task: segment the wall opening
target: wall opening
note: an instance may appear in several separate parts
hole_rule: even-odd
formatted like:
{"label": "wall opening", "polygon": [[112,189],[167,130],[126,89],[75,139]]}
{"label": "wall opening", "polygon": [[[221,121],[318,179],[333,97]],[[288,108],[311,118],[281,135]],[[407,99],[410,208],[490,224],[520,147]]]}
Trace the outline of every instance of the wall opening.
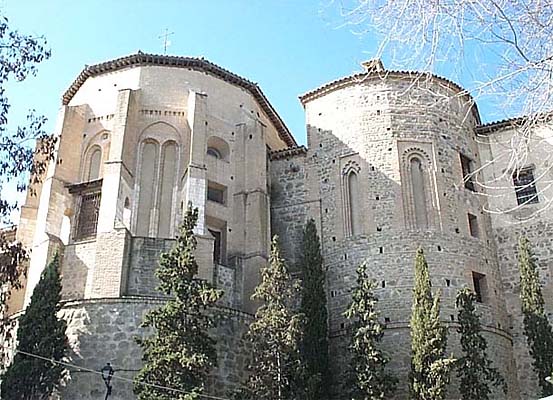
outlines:
{"label": "wall opening", "polygon": [[522,169],[515,171],[512,178],[518,205],[530,204],[539,203],[539,199],[538,197],[534,175],[534,167],[527,167]]}
{"label": "wall opening", "polygon": [[461,165],[464,184],[465,188],[472,191],[476,191],[475,187],[474,176],[474,164],[472,160],[468,157],[460,153],[460,161]]}
{"label": "wall opening", "polygon": [[359,197],[358,178],[356,173],[352,171],[349,174],[347,179],[348,185],[348,192],[349,214],[349,222],[351,231],[351,235],[355,235],[360,233],[359,220],[359,205],[358,203]]}
{"label": "wall opening", "polygon": [[479,237],[479,230],[477,217],[475,215],[468,213],[468,217],[469,231],[470,235],[477,238]]}
{"label": "wall opening", "polygon": [[211,181],[208,181],[207,196],[207,200],[215,202],[224,205],[226,204],[226,187]]}
{"label": "wall opening", "polygon": [[485,301],[485,297],[487,292],[487,287],[486,276],[483,274],[476,272],[473,271],[472,274],[473,286],[476,297],[477,302],[483,303]]}

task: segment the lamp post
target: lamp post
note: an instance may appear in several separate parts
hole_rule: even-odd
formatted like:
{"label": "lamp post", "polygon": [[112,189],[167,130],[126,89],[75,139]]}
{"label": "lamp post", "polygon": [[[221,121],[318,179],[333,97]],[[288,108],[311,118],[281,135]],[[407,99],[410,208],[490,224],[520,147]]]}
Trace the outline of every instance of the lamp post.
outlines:
{"label": "lamp post", "polygon": [[103,379],[106,386],[107,391],[106,392],[105,400],[107,400],[112,391],[111,380],[114,373],[115,372],[110,363],[108,362],[101,370],[102,375],[102,379]]}

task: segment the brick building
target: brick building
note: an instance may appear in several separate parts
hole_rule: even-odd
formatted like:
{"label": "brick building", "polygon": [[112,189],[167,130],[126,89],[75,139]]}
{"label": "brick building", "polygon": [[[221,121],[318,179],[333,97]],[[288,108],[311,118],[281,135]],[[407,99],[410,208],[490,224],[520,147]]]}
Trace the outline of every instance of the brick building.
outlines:
{"label": "brick building", "polygon": [[[109,361],[118,369],[117,376],[131,378],[140,366],[140,351],[133,338],[142,333],[139,325],[144,311],[160,302],[153,273],[159,253],[169,248],[188,201],[200,210],[197,233],[200,275],[226,291],[221,305],[227,316],[219,328],[219,364],[209,387],[212,394],[224,395],[243,378],[246,353],[240,337],[256,306],[249,299],[268,256],[271,235],[278,234],[292,269],[297,259],[302,228],[307,219],[314,218],[318,226],[326,268],[332,364],[336,366],[336,398],[346,342],[344,312],[358,263],[368,259],[372,275],[377,280],[382,316],[387,325],[384,343],[400,381],[397,399],[406,399],[410,354],[409,324],[415,248],[422,246],[426,251],[433,287],[442,291],[442,318],[450,327],[450,352],[456,352],[454,297],[458,288],[466,285],[476,290],[490,354],[509,383],[509,394],[496,393],[494,398],[522,399],[538,393],[521,327],[516,250],[517,237],[524,232],[531,240],[538,256],[548,310],[553,304],[550,268],[553,263],[553,214],[547,209],[528,221],[523,218],[541,208],[551,195],[546,179],[534,181],[530,178],[550,175],[541,162],[549,151],[550,129],[545,125],[523,168],[504,173],[510,164],[499,157],[505,150],[505,143],[524,118],[482,125],[476,105],[459,85],[440,77],[385,69],[379,61],[364,62],[365,71],[329,83],[299,97],[306,111],[308,147],[298,146],[286,126],[257,85],[204,59],[138,54],[86,67],[63,95],[56,133],[60,138],[55,159],[33,196],[27,196],[16,236],[32,251],[25,290],[13,296],[12,310],[24,308],[49,258],[57,248],[62,252],[63,297],[73,364],[96,370]],[[61,399],[95,399],[103,390],[95,375],[73,372],[61,393]],[[478,184],[501,176],[504,181],[502,196],[491,196]],[[133,399],[131,383],[114,381],[113,400]],[[508,213],[484,213],[484,209],[513,208]],[[449,393],[453,399],[456,391],[454,382]]]}

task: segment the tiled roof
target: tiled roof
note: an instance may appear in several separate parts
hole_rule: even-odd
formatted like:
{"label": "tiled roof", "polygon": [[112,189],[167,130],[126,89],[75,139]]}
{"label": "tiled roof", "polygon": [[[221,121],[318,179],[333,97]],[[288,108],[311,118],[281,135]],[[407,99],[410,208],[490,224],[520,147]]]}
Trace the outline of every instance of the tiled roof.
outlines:
{"label": "tiled roof", "polygon": [[482,134],[487,134],[492,133],[498,130],[511,127],[518,127],[523,125],[527,121],[531,119],[537,122],[541,122],[545,123],[553,120],[553,111],[536,114],[531,116],[522,116],[504,119],[503,120],[495,121],[481,125],[476,128],[477,133]]}
{"label": "tiled roof", "polygon": [[481,122],[477,106],[472,97],[468,92],[459,85],[452,81],[434,74],[428,73],[424,73],[413,71],[389,70],[382,70],[374,69],[369,71],[355,74],[334,80],[299,96],[300,101],[303,105],[312,100],[338,89],[361,82],[365,79],[370,78],[378,78],[382,79],[389,78],[407,78],[411,79],[419,77],[428,77],[433,79],[458,92],[467,98],[473,105],[472,110],[477,122]]}
{"label": "tiled roof", "polygon": [[304,155],[307,153],[307,149],[305,146],[301,145],[301,146],[292,147],[285,149],[277,150],[270,152],[269,156],[271,160],[276,160],[285,158],[298,155]]}

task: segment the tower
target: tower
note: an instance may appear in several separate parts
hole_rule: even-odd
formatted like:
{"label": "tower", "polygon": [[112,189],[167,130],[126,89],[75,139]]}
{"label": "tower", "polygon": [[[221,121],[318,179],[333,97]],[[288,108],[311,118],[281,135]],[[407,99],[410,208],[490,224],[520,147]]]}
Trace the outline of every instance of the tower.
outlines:
{"label": "tower", "polygon": [[[255,308],[250,298],[259,278],[259,269],[267,262],[270,240],[270,200],[268,190],[268,152],[295,145],[294,139],[259,87],[255,84],[203,59],[152,55],[140,53],[85,68],[64,94],[56,131],[59,138],[55,156],[38,190],[39,199],[29,197],[23,208],[19,229],[32,251],[25,294],[27,303],[49,258],[56,248],[62,253],[63,317],[67,319],[71,363],[94,370],[109,362],[117,369],[127,371],[117,375],[131,379],[140,366],[140,352],[133,338],[144,333],[139,325],[143,312],[164,300],[156,290],[155,270],[160,253],[170,248],[184,210],[190,203],[200,211],[197,228],[199,277],[213,283],[226,291],[222,304],[228,317],[222,325],[220,366],[215,374],[223,392],[237,383],[244,369],[240,343],[244,322]],[[98,386],[95,377],[72,373],[61,398],[95,399]],[[133,398],[130,383],[121,383],[112,396],[116,399]]]}

